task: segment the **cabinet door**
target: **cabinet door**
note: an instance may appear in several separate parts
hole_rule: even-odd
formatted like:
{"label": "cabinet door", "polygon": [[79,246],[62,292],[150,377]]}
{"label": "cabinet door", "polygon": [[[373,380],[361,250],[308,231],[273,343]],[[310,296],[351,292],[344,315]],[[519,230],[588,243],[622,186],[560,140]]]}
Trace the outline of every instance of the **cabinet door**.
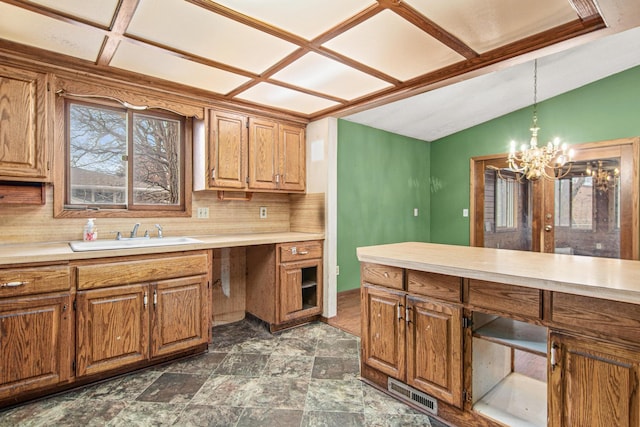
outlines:
{"label": "cabinet door", "polygon": [[290,191],[305,191],[306,160],[305,147],[305,133],[303,128],[296,127],[288,125],[280,125],[279,159],[280,161],[279,169],[280,173],[279,185],[279,189]]}
{"label": "cabinet door", "polygon": [[209,187],[228,188],[240,189],[245,188],[247,175],[247,152],[246,129],[247,120],[245,116],[224,112],[211,112],[210,119],[210,140],[209,163],[210,167],[209,174]]}
{"label": "cabinet door", "polygon": [[552,355],[549,366],[549,426],[555,427],[584,426],[601,426],[634,427],[640,425],[640,394],[638,390],[640,375],[640,352],[632,351],[614,344],[601,342],[582,337],[576,337],[551,332],[550,337]]}
{"label": "cabinet door", "polygon": [[153,298],[151,321],[152,328],[151,337],[151,357],[161,356],[170,353],[186,349],[197,345],[206,343],[208,339],[208,321],[207,298],[208,292],[206,276],[196,276],[162,281],[152,286]]}
{"label": "cabinet door", "polygon": [[77,372],[78,376],[95,374],[148,359],[149,340],[148,285],[132,285],[77,292],[77,325],[76,336]]}
{"label": "cabinet door", "polygon": [[12,180],[21,179],[37,181],[46,181],[49,177],[48,171],[47,132],[47,96],[46,87],[47,79],[46,74],[27,71],[0,65],[0,132],[0,178]]}
{"label": "cabinet door", "polygon": [[322,313],[322,261],[317,259],[303,261],[283,263],[280,265],[279,278],[279,297],[277,303],[277,311],[279,314],[278,323],[314,315]]}
{"label": "cabinet door", "polygon": [[69,379],[71,367],[70,349],[72,348],[70,298],[69,294],[37,297],[24,297],[0,301],[0,383],[0,400],[27,391],[64,382]]}
{"label": "cabinet door", "polygon": [[414,387],[460,408],[462,407],[462,307],[409,296],[407,300],[408,313],[407,344],[407,383]]}
{"label": "cabinet door", "polygon": [[249,188],[254,189],[277,189],[277,183],[279,178],[278,141],[278,123],[269,120],[263,119],[249,118]]}
{"label": "cabinet door", "polygon": [[404,381],[406,372],[405,355],[405,321],[404,317],[405,311],[405,295],[401,292],[397,292],[365,284],[361,289],[362,331],[362,343],[363,363],[388,375],[400,380]]}

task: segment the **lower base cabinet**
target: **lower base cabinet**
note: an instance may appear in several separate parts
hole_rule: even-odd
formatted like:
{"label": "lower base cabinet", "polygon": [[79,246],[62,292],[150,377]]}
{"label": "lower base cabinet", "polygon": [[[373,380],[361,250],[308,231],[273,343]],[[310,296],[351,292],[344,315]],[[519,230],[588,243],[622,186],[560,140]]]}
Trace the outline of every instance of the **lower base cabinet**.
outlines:
{"label": "lower base cabinet", "polygon": [[453,304],[438,302],[399,291],[390,290],[364,283],[362,290],[362,320],[362,363],[457,407],[462,408],[462,308]]}
{"label": "lower base cabinet", "polygon": [[270,330],[274,331],[306,322],[322,315],[323,280],[322,241],[306,241],[271,245],[248,246],[246,254],[247,266],[246,312],[269,324]]}
{"label": "lower base cabinet", "polygon": [[606,426],[627,427],[640,426],[640,393],[638,380],[640,379],[640,351],[634,351],[622,346],[593,339],[553,332],[550,337],[552,355],[550,365],[549,425],[555,427],[584,426]]}
{"label": "lower base cabinet", "polygon": [[[80,280],[76,301],[76,373],[78,377],[103,373],[206,345],[209,339],[209,292],[211,263],[207,255],[203,253],[175,257],[138,259],[82,266],[78,267]],[[134,275],[118,275],[119,271],[136,270]]]}
{"label": "lower base cabinet", "polygon": [[68,382],[71,375],[71,336],[72,326],[71,301],[69,293],[32,296],[0,300],[0,360],[0,402],[23,393]]}

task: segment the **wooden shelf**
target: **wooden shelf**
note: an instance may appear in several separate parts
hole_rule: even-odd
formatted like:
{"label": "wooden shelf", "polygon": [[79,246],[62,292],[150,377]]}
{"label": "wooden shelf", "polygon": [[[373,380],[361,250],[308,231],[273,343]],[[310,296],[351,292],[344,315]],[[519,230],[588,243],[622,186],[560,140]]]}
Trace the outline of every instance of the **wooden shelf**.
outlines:
{"label": "wooden shelf", "polygon": [[514,427],[543,427],[547,425],[547,384],[524,375],[516,373],[511,373],[480,399],[473,407],[475,411],[495,420]]}
{"label": "wooden shelf", "polygon": [[313,280],[307,280],[303,281],[301,286],[303,290],[304,289],[311,288],[315,286],[317,286],[317,281]]}
{"label": "wooden shelf", "polygon": [[473,332],[475,337],[482,338],[500,344],[546,357],[547,353],[547,331],[545,327],[526,323],[511,319],[499,317]]}

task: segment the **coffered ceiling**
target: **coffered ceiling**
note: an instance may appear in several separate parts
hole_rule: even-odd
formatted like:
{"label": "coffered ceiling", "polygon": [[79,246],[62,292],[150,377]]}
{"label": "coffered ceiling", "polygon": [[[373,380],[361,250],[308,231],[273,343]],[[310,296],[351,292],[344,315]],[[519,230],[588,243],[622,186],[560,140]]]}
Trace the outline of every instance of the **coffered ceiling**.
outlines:
{"label": "coffered ceiling", "polygon": [[124,76],[144,76],[154,81],[204,93],[216,99],[259,108],[267,108],[303,118],[314,119],[330,115],[343,116],[428,91],[444,85],[524,61],[527,56],[551,48],[559,49],[640,25],[640,12],[637,0],[318,0],[6,0],[0,1],[0,48],[22,50],[28,54],[48,52],[50,58],[102,72],[111,71]]}

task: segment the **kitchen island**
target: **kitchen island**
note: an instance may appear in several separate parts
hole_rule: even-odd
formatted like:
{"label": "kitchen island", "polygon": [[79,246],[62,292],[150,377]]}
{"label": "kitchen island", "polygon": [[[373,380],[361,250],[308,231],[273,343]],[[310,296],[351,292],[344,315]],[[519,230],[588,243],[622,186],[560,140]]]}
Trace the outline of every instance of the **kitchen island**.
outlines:
{"label": "kitchen island", "polygon": [[[364,380],[417,407],[455,425],[499,426],[640,425],[640,397],[637,389],[640,377],[640,262],[635,261],[408,242],[358,248],[357,255],[361,263],[362,333],[361,374]],[[542,366],[541,372],[535,372],[535,366]]]}

